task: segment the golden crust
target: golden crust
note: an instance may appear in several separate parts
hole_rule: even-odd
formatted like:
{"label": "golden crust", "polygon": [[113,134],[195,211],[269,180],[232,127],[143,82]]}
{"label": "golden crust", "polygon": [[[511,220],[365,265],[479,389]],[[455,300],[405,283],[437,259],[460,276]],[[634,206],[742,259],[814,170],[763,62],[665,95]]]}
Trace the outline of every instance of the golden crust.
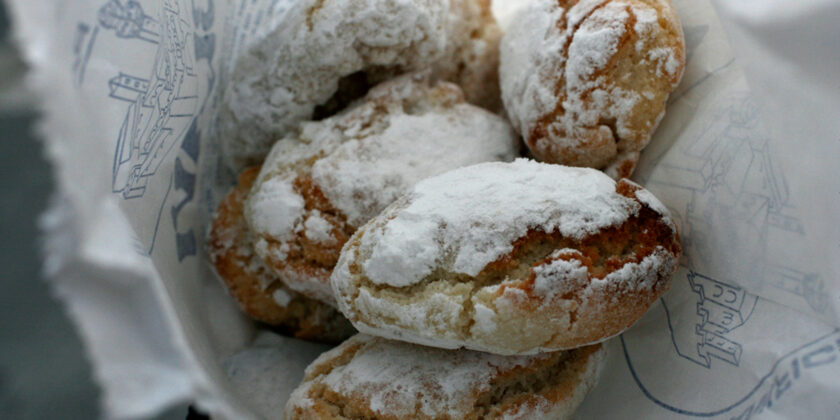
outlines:
{"label": "golden crust", "polygon": [[[237,185],[220,203],[210,231],[208,246],[211,260],[229,292],[248,316],[256,320],[275,326],[297,338],[327,342],[338,342],[355,333],[348,321],[335,309],[325,304],[302,295],[290,289],[268,272],[251,248],[253,239],[244,220],[243,203],[259,171],[259,167],[251,167],[241,172]],[[283,307],[275,300],[274,295],[280,295],[287,303]]]}
{"label": "golden crust", "polygon": [[[685,49],[683,32],[670,0],[603,0],[599,2],[581,2],[574,0],[560,0],[556,7],[564,9],[553,33],[561,47],[541,65],[555,70],[538,78],[544,89],[553,90],[556,100],[555,107],[538,112],[530,108],[508,107],[507,111],[517,120],[521,121],[520,128],[526,144],[535,157],[547,162],[601,169],[615,179],[631,176],[643,150],[664,114],[666,102],[670,93],[679,83],[685,68]],[[611,28],[618,33],[614,52],[607,46],[587,47],[582,54],[610,54],[606,61],[585,69],[568,69],[576,57],[570,56],[572,45],[584,29],[591,31],[600,28]],[[643,22],[642,13],[656,13],[655,22]],[[523,39],[508,48],[526,48]],[[568,17],[574,13],[586,12],[580,19]],[[530,72],[522,72],[517,77],[531,77]],[[577,60],[577,65],[588,60]]]}
{"label": "golden crust", "polygon": [[[330,225],[329,236],[333,239],[329,241],[316,241],[309,238],[303,230],[295,234],[292,240],[278,241],[268,238],[263,238],[272,248],[287,247],[288,251],[281,258],[275,253],[266,253],[265,263],[284,278],[299,279],[298,283],[310,283],[314,285],[313,290],[318,290],[329,287],[329,279],[333,268],[339,257],[341,249],[351,235],[355,232],[356,228],[348,223],[345,215],[339,210],[334,207],[308,174],[299,174],[292,182],[294,192],[300,195],[304,201],[304,214],[306,218],[315,213]],[[332,300],[313,292],[312,297],[324,302]]]}
{"label": "golden crust", "polygon": [[[363,99],[341,113],[324,121],[305,123],[296,137],[278,141],[267,158],[246,206],[246,218],[257,237],[255,249],[270,270],[292,289],[329,304],[335,304],[329,280],[343,246],[356,230],[420,179],[462,166],[492,160],[509,160],[515,157],[519,144],[515,134],[503,118],[465,102],[464,94],[457,85],[437,79],[429,71],[405,75],[374,87]],[[275,210],[288,210],[289,218],[262,218]],[[274,182],[284,184],[284,198],[269,190]],[[272,234],[273,226],[284,225]]]}
{"label": "golden crust", "polygon": [[[565,419],[571,416],[586,394],[594,385],[605,356],[601,344],[565,351],[507,358],[468,350],[454,351],[424,347],[360,334],[350,339],[337,348],[323,355],[309,366],[303,382],[293,393],[286,407],[286,419],[460,419],[539,418]],[[372,359],[379,361],[374,377],[359,373]]]}
{"label": "golden crust", "polygon": [[[527,354],[573,348],[603,341],[622,332],[636,322],[656,300],[668,290],[681,255],[680,237],[669,218],[638,198],[641,187],[623,178],[616,185],[615,192],[638,203],[639,210],[620,223],[579,239],[566,237],[559,233],[532,229],[512,243],[513,250],[486,266],[475,277],[438,269],[418,283],[406,288],[372,283],[363,270],[366,259],[361,239],[377,220],[359,230],[344,248],[339,268],[333,276],[333,286],[342,310],[360,331],[445,348],[464,347],[501,354]],[[435,302],[445,295],[463,306],[443,317],[438,312],[447,308]],[[573,270],[551,273],[553,263],[564,260],[559,266]],[[400,312],[425,314],[414,318],[402,317]],[[434,321],[423,324],[414,323],[415,318]],[[541,287],[536,278],[547,271]],[[574,272],[583,268],[582,277]]]}
{"label": "golden crust", "polygon": [[[509,316],[499,322],[502,329],[526,336],[521,338],[545,337],[541,347],[566,349],[602,341],[627,329],[646,312],[648,308],[670,288],[670,279],[681,254],[680,238],[673,226],[665,222],[660,214],[643,204],[640,211],[620,225],[611,227],[581,240],[570,240],[555,232],[549,233],[533,230],[515,242],[512,251],[488,266],[477,276],[481,282],[490,282],[507,276],[524,262],[530,265],[527,276],[518,281],[507,282],[491,293],[479,292],[477,300],[503,311],[499,306],[499,297],[511,303]],[[588,270],[588,283],[601,280],[630,264],[642,264],[644,260],[665,251],[664,264],[655,269],[647,287],[635,288],[630,284],[612,283],[602,288],[592,289],[585,283],[567,285],[562,294],[547,301],[544,294],[534,290],[538,270],[557,260],[575,261]],[[619,180],[615,191],[628,198],[635,199],[635,192],[641,188],[625,180]],[[546,250],[570,249],[578,251],[534,258],[535,253],[545,255]],[[547,333],[560,319],[569,325],[562,333]],[[492,342],[499,338],[479,334],[479,337]],[[517,339],[508,335],[505,340]]]}

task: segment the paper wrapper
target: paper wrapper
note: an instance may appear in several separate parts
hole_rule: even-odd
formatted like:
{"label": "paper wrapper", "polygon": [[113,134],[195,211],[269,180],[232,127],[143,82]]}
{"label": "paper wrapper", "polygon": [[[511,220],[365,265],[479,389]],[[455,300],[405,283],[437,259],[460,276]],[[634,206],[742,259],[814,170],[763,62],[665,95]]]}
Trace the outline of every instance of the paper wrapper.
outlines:
{"label": "paper wrapper", "polygon": [[[215,418],[247,418],[279,411],[306,364],[325,348],[291,339],[263,337],[246,352],[230,356],[253,342],[255,327],[241,315],[209,268],[203,246],[210,213],[235,176],[222,166],[215,124],[220,95],[237,51],[269,28],[292,0],[10,0],[17,40],[31,68],[30,85],[40,96],[44,117],[41,123],[47,154],[55,167],[58,198],[43,219],[47,240],[46,270],[87,344],[97,382],[102,386],[104,415],[116,418],[149,416],[177,402],[192,402]],[[703,0],[675,0],[687,40],[688,69],[634,177],[668,205],[681,230],[685,254],[671,291],[632,329],[608,344],[611,356],[600,383],[580,409],[579,418],[593,418],[840,418],[840,239],[840,179],[833,172],[840,152],[839,7],[836,2],[763,0],[710,3]],[[495,4],[500,11],[516,8],[516,0]]]}

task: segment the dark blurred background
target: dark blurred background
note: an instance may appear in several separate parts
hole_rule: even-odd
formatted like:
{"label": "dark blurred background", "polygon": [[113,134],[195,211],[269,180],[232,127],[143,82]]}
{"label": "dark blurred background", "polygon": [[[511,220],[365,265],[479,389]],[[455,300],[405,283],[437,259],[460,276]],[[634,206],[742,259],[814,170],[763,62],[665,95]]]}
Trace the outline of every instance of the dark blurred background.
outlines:
{"label": "dark blurred background", "polygon": [[[46,208],[52,189],[52,173],[43,156],[41,143],[35,136],[33,126],[37,119],[33,98],[23,86],[23,77],[26,70],[11,42],[10,18],[4,4],[0,0],[0,266],[3,271],[0,296],[0,419],[92,419],[100,417],[99,404],[100,391],[92,380],[90,367],[78,335],[59,302],[53,298],[41,271],[40,236],[36,220]],[[162,415],[159,419],[184,419],[187,413],[187,407],[178,407]]]}

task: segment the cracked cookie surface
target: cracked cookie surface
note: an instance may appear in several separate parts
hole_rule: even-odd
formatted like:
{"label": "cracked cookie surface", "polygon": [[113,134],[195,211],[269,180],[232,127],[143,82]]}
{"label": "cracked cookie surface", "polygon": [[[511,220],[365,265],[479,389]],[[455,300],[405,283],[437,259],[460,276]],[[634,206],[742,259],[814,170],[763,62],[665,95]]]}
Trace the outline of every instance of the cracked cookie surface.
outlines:
{"label": "cracked cookie surface", "polygon": [[500,102],[497,73],[500,32],[490,12],[488,0],[301,0],[295,2],[277,21],[274,27],[261,29],[267,32],[248,45],[237,59],[225,90],[220,117],[221,136],[224,153],[233,166],[258,163],[277,139],[292,133],[300,122],[330,116],[364,94],[369,87],[403,73],[431,69],[440,77],[463,86],[469,101],[496,110]]}
{"label": "cracked cookie surface", "polygon": [[330,281],[340,309],[360,332],[442,348],[467,348],[501,354],[526,354],[572,348],[605,340],[629,327],[668,289],[681,252],[679,237],[665,207],[648,192],[627,179],[616,182],[594,169],[566,167],[519,159],[512,163],[486,163],[456,170],[418,183],[412,190],[355,233],[344,248]]}
{"label": "cracked cookie surface", "polygon": [[332,343],[339,342],[356,332],[350,324],[335,308],[300,294],[290,289],[267,270],[252,248],[254,238],[245,221],[243,213],[244,202],[260,168],[252,166],[241,173],[236,187],[219,204],[209,235],[208,253],[217,273],[242,310],[252,318],[278,328],[292,336],[303,339]]}
{"label": "cracked cookie surface", "polygon": [[685,67],[685,49],[683,32],[670,0],[537,0],[519,11],[512,20],[502,41],[500,76],[504,105],[513,125],[520,132],[534,156],[543,161],[601,169],[614,178],[629,177],[634,170],[640,155],[664,114],[667,97],[680,81]]}
{"label": "cracked cookie surface", "polygon": [[246,205],[246,218],[256,237],[255,249],[272,271],[294,290],[330,304],[334,304],[329,278],[343,245],[357,228],[372,218],[420,180],[460,167],[487,161],[511,161],[519,150],[519,139],[505,120],[488,111],[466,103],[461,90],[454,84],[433,80],[427,71],[403,76],[374,87],[362,101],[334,116],[322,121],[304,123],[298,136],[277,142],[265,162]]}
{"label": "cracked cookie surface", "polygon": [[599,370],[605,358],[605,352],[600,344],[572,350],[535,355],[506,357],[468,350],[455,352],[359,334],[320,357],[307,368],[303,382],[293,393],[286,406],[286,419],[463,419],[528,418],[568,419],[597,380]]}

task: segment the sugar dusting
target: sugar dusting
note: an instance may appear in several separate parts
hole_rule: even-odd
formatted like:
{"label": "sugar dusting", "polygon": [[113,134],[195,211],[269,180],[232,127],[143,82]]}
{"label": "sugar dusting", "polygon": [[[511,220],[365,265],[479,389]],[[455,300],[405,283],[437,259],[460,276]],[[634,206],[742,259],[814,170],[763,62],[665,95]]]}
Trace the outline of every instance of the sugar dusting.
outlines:
{"label": "sugar dusting", "polygon": [[[471,418],[483,414],[483,418],[523,419],[536,418],[566,419],[571,417],[586,395],[596,384],[606,357],[605,347],[570,355],[573,368],[569,369],[563,353],[508,357],[466,350],[450,351],[358,334],[337,347],[323,354],[308,367],[303,383],[293,392],[285,411],[286,418],[306,418],[316,407],[341,410],[352,405],[366,411],[370,410],[375,418],[422,418],[450,419]],[[559,375],[572,375],[575,380],[574,386],[556,385],[539,368],[555,366],[562,370]],[[325,398],[324,394],[339,396],[340,400]],[[531,387],[542,390],[535,393],[525,391]]]}
{"label": "sugar dusting", "polygon": [[370,219],[420,180],[459,167],[490,160],[510,160],[514,157],[516,140],[508,125],[501,119],[467,104],[460,104],[450,108],[434,109],[419,115],[396,111],[387,116],[388,126],[381,132],[359,140],[350,140],[338,146],[336,150],[315,163],[312,169],[312,176],[333,204],[347,216],[350,223],[358,226]]}
{"label": "sugar dusting", "polygon": [[[623,75],[613,75],[611,68],[624,41],[635,35],[637,41],[631,45],[642,57],[636,65],[641,69],[650,68],[650,78],[665,78],[675,87],[682,64],[680,52],[681,44],[663,44],[661,39],[667,37],[659,19],[670,4],[655,5],[633,0],[585,0],[577,2],[567,9],[554,0],[535,0],[521,7],[511,20],[501,44],[500,78],[503,100],[513,125],[528,142],[537,156],[582,166],[605,167],[612,161],[632,155],[621,152],[641,150],[647,143],[656,124],[639,124],[647,107],[664,106],[664,98],[659,106],[651,102],[662,97],[658,83],[642,83],[628,84]],[[664,19],[673,26],[669,15]]]}
{"label": "sugar dusting", "polygon": [[534,284],[534,292],[544,297],[549,301],[566,293],[585,288],[588,282],[589,274],[587,267],[581,264],[580,260],[574,258],[582,255],[579,251],[572,249],[561,249],[554,252],[550,257],[552,261],[548,264],[542,265],[538,265],[532,269],[535,275]]}
{"label": "sugar dusting", "polygon": [[488,264],[511,251],[513,242],[532,228],[548,232],[558,231],[566,237],[580,239],[603,228],[623,222],[640,207],[638,203],[616,193],[614,181],[595,170],[537,163],[523,158],[511,163],[485,163],[454,171],[420,182],[409,196],[407,206],[388,216],[393,218],[378,229],[366,232],[362,239],[362,246],[371,249],[371,255],[364,263],[365,274],[373,283],[401,287],[418,283],[438,267],[454,272],[475,276]]}
{"label": "sugar dusting", "polygon": [[302,197],[292,190],[291,181],[296,175],[308,173],[332,205],[345,215],[350,226],[359,226],[377,214],[420,180],[460,167],[487,161],[510,161],[517,155],[519,145],[517,137],[506,121],[497,115],[465,103],[459,89],[447,82],[430,83],[428,74],[415,74],[398,78],[375,87],[364,101],[340,114],[322,121],[303,123],[300,136],[276,143],[264,164],[246,207],[246,213],[253,231],[282,242],[301,230],[308,238],[322,242],[331,240],[330,227],[317,211],[304,215]]}
{"label": "sugar dusting", "polygon": [[329,245],[330,244],[335,243],[335,238],[331,235],[332,226],[328,221],[324,219],[318,210],[314,210],[308,215],[304,224],[304,235],[309,239],[313,241]]}
{"label": "sugar dusting", "polygon": [[303,199],[293,188],[291,181],[288,177],[277,177],[266,180],[260,184],[260,188],[256,189],[249,197],[246,207],[246,213],[251,226],[254,231],[266,234],[282,240],[290,238],[296,225],[302,220],[304,205]]}
{"label": "sugar dusting", "polygon": [[272,297],[276,304],[281,307],[286,308],[292,300],[292,296],[285,289],[279,288],[272,293]]}
{"label": "sugar dusting", "polygon": [[[298,235],[302,234],[307,240],[327,246],[336,244],[335,229],[344,229],[329,220],[343,219],[351,229],[362,225],[422,179],[464,166],[487,161],[510,161],[518,154],[519,142],[516,134],[503,118],[465,102],[461,89],[450,83],[433,81],[428,72],[402,76],[374,87],[363,100],[331,118],[302,124],[298,135],[277,142],[264,163],[247,202],[245,214],[251,228],[258,237],[256,252],[265,260],[274,261],[267,266],[292,289],[330,304],[335,304],[328,280],[330,268],[318,267],[303,273],[284,266],[284,262],[299,248]],[[317,209],[306,209],[299,190],[301,178],[310,182],[339,214],[324,215]],[[314,199],[310,188],[306,190],[307,200]]]}
{"label": "sugar dusting", "polygon": [[371,67],[395,68],[403,71],[427,67],[443,56],[447,44],[448,2],[439,0],[400,1],[382,0],[302,0],[296,2],[281,18],[271,32],[267,31],[259,42],[253,42],[238,59],[225,94],[225,106],[221,115],[225,152],[229,155],[251,159],[259,158],[267,152],[274,140],[292,131],[300,121],[310,118],[315,107],[326,102],[336,92],[340,78]]}
{"label": "sugar dusting", "polygon": [[[625,26],[630,17],[625,4],[618,2],[610,2],[592,12],[576,31],[568,48],[568,58],[565,69],[566,89],[566,96],[562,104],[568,116],[560,120],[560,132],[573,133],[582,127],[593,127],[598,125],[601,118],[615,118],[619,129],[625,128],[623,123],[626,117],[632,110],[637,101],[638,93],[625,90],[606,84],[602,77],[594,77],[595,72],[604,68],[618,51],[619,42],[626,35]],[[576,136],[569,136],[570,141]]]}
{"label": "sugar dusting", "polygon": [[416,407],[423,414],[431,418],[447,415],[451,418],[463,418],[471,413],[480,393],[490,390],[492,381],[519,366],[524,366],[550,356],[544,355],[506,357],[465,350],[455,352],[377,338],[360,334],[349,340],[352,345],[364,345],[350,361],[333,369],[317,380],[336,392],[369,402],[369,408],[381,415],[387,414],[401,419],[417,415]]}

